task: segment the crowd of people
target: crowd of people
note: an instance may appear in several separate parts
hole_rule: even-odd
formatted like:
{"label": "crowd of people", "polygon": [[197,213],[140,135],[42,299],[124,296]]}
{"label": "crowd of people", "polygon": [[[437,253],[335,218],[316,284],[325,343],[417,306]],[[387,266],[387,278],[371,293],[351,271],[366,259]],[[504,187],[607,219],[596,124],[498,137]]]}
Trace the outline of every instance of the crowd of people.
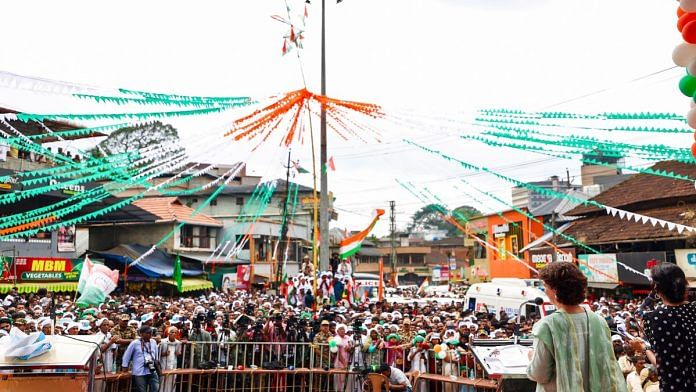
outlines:
{"label": "crowd of people", "polygon": [[[100,347],[99,373],[131,371],[139,390],[155,390],[160,381],[156,374],[162,370],[192,367],[200,368],[226,366],[266,366],[257,355],[255,363],[239,350],[233,351],[229,348],[240,344],[268,342],[267,353],[266,362],[279,362],[281,367],[362,368],[377,369],[388,377],[397,389],[410,390],[415,376],[422,373],[433,373],[448,376],[483,377],[484,373],[473,357],[470,346],[473,338],[490,339],[531,338],[539,321],[538,315],[516,317],[505,313],[476,312],[465,308],[461,301],[432,301],[421,307],[411,303],[391,303],[387,301],[357,304],[342,301],[332,304],[307,306],[304,301],[289,303],[287,296],[270,295],[260,291],[207,292],[196,296],[165,297],[142,294],[113,293],[104,303],[89,309],[77,309],[72,296],[58,293],[22,294],[12,291],[3,297],[0,309],[0,339],[14,328],[26,333],[41,331],[45,334],[74,335],[99,335]],[[629,391],[659,391],[658,372],[650,341],[655,336],[645,332],[645,315],[658,305],[639,299],[620,299],[607,296],[585,301],[583,317],[589,312],[607,323],[601,325],[611,332],[612,361],[616,361]],[[296,342],[310,353],[288,352],[288,345],[272,345],[280,342]],[[163,378],[162,391],[173,391],[173,379]],[[402,292],[403,296],[419,296],[414,292]],[[292,365],[287,360],[289,354],[294,354]],[[432,389],[439,392],[442,388],[432,385]]]}

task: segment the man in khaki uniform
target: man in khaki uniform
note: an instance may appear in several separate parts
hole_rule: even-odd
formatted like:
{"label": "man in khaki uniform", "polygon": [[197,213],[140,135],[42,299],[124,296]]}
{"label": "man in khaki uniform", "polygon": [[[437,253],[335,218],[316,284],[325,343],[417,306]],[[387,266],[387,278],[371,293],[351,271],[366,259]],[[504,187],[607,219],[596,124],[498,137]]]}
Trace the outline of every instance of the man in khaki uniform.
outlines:
{"label": "man in khaki uniform", "polygon": [[111,330],[111,334],[115,336],[119,336],[121,341],[119,343],[123,340],[133,340],[138,338],[137,330],[133,326],[128,326],[128,322],[131,318],[126,314],[120,316],[119,324]]}
{"label": "man in khaki uniform", "polygon": [[328,345],[329,340],[332,336],[329,330],[329,320],[323,320],[320,325],[320,331],[316,335],[313,340],[315,355],[315,366],[318,365],[324,368],[328,368],[330,363],[330,353]]}

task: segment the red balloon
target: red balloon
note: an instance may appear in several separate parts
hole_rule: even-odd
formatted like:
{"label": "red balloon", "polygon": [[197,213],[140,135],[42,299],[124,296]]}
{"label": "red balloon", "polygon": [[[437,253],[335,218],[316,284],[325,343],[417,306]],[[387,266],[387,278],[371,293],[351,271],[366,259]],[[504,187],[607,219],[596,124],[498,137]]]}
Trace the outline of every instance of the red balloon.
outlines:
{"label": "red balloon", "polygon": [[696,142],[692,144],[691,148],[692,156],[694,156],[696,159]]}
{"label": "red balloon", "polygon": [[244,370],[244,366],[240,365],[236,368],[239,370]]}
{"label": "red balloon", "polygon": [[682,34],[683,38],[687,43],[696,44],[696,21],[689,21],[691,22],[685,24],[682,30]]}
{"label": "red balloon", "polygon": [[696,20],[696,13],[684,13],[679,19],[677,25],[678,31],[682,32],[685,25],[692,21]]}
{"label": "red balloon", "polygon": [[677,10],[677,16],[680,17],[687,12],[684,11],[684,10],[679,7]]}

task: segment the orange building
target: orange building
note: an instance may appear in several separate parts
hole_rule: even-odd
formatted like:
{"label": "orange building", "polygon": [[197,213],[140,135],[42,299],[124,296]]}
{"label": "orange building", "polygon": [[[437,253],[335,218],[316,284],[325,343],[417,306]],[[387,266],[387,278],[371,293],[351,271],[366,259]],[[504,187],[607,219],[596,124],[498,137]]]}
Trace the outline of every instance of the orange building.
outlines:
{"label": "orange building", "polygon": [[[533,266],[528,252],[520,253],[519,251],[532,241],[544,234],[543,224],[534,221],[525,215],[514,210],[501,212],[502,217],[497,214],[488,215],[488,233],[487,242],[499,250],[495,251],[489,248],[488,257],[491,278],[502,277],[527,278],[535,278],[536,274],[512,256],[512,254],[525,261],[529,266]],[[536,219],[543,221],[540,217]]]}

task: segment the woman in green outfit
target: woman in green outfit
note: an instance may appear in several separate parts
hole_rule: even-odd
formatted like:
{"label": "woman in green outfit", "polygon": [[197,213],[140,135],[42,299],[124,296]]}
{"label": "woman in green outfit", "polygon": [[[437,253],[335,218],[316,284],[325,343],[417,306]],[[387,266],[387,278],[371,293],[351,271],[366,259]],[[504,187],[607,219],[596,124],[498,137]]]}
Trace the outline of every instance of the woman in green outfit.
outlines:
{"label": "woman in green outfit", "polygon": [[580,305],[584,301],[587,279],[573,263],[565,262],[555,262],[548,265],[541,271],[539,277],[543,281],[546,293],[558,310],[535,324],[532,332],[534,339],[534,351],[527,372],[528,377],[537,383],[537,391],[580,392],[626,392],[626,384],[614,354],[610,336],[610,332],[605,320]]}

